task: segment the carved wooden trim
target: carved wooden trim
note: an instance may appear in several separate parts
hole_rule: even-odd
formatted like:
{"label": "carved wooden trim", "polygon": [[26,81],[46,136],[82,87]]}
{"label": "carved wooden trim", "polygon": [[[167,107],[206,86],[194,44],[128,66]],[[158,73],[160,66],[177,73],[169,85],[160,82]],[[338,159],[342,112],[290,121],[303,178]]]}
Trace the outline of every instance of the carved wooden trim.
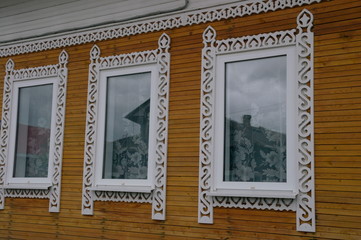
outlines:
{"label": "carved wooden trim", "polygon": [[298,58],[297,72],[298,80],[298,134],[299,139],[298,144],[298,170],[299,193],[297,199],[297,231],[315,232],[315,206],[314,173],[314,123],[313,114],[314,110],[313,97],[313,81],[314,75],[313,66],[314,68],[313,60],[314,50],[313,46],[314,42],[314,36],[311,30],[313,26],[313,15],[307,10],[303,10],[299,15],[297,19],[298,26],[297,27],[296,46]]}
{"label": "carved wooden trim", "polygon": [[[16,70],[13,60],[9,59],[6,65],[6,75],[4,81],[4,87],[3,102],[0,143],[1,145],[0,156],[0,209],[4,208],[5,197],[39,198],[49,198],[49,212],[60,212],[60,206],[61,174],[62,165],[63,143],[64,130],[65,110],[67,79],[67,72],[68,54],[64,49],[59,56],[59,63],[54,65],[49,65],[40,67],[20,69]],[[4,187],[6,176],[6,168],[8,159],[9,143],[9,133],[10,125],[14,124],[11,119],[11,110],[13,82],[17,81],[38,79],[53,77],[57,78],[57,98],[55,119],[51,119],[55,122],[54,146],[53,165],[51,181],[51,185],[49,190],[33,189],[12,189],[10,188],[4,189]]]}
{"label": "carved wooden trim", "polygon": [[[168,131],[168,113],[169,91],[169,72],[170,56],[169,52],[170,44],[170,39],[168,35],[164,33],[159,39],[158,44],[158,49],[147,51],[124,54],[114,56],[100,57],[100,49],[95,44],[91,50],[91,62],[89,66],[88,100],[84,160],[83,194],[82,201],[82,214],[87,215],[93,215],[93,201],[108,201],[147,202],[152,203],[152,218],[158,220],[165,220],[166,184],[167,151]],[[145,64],[156,63],[158,67],[157,92],[157,100],[156,141],[156,154],[154,174],[154,179],[155,187],[151,194],[144,193],[114,192],[96,190],[92,190],[95,179],[95,162],[96,150],[95,146],[96,140],[96,121],[97,121],[99,89],[98,85],[100,71],[106,69]]]}
{"label": "carved wooden trim", "polygon": [[[315,232],[314,178],[313,121],[313,33],[311,32],[313,17],[309,10],[302,10],[297,19],[297,28],[291,30],[220,40],[216,40],[216,32],[210,25],[203,33],[202,67],[200,133],[200,148],[198,222],[213,224],[213,207],[226,207],[281,210],[288,210],[297,211],[297,230]],[[213,151],[215,142],[214,138],[215,88],[215,66],[217,54],[223,54],[239,52],[257,49],[256,50],[284,46],[295,46],[298,60],[297,67],[298,94],[297,98],[298,116],[297,120],[298,132],[297,154],[296,158],[298,162],[298,189],[299,193],[296,200],[290,199],[236,197],[224,196],[209,196],[213,179],[213,170],[214,160]]]}
{"label": "carved wooden trim", "polygon": [[245,1],[199,10],[192,11],[185,13],[179,13],[147,20],[125,23],[99,29],[81,31],[74,33],[70,33],[41,38],[41,39],[5,45],[0,48],[0,57],[3,57],[47,50],[93,42],[104,40],[113,39],[144,33],[152,32],[204,23],[262,13],[300,6],[320,2],[323,0],[253,0],[251,1]]}

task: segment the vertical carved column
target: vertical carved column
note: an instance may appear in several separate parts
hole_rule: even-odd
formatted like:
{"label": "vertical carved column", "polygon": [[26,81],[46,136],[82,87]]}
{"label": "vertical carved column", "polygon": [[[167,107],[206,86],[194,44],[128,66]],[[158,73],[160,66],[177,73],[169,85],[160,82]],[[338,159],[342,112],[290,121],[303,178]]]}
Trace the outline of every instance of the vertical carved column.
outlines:
{"label": "vertical carved column", "polygon": [[158,59],[157,61],[159,74],[159,79],[157,79],[157,104],[156,141],[155,177],[155,188],[153,192],[152,215],[152,219],[159,220],[165,220],[166,202],[166,179],[167,157],[168,126],[168,113],[169,91],[169,70],[170,56],[169,52],[170,44],[170,37],[164,33],[161,36],[158,42],[159,46]]}
{"label": "vertical carved column", "polygon": [[213,117],[214,109],[214,95],[215,75],[214,75],[216,31],[210,26],[203,32],[203,39],[204,47],[202,51],[202,67],[201,90],[201,104],[200,127],[200,158],[199,175],[198,218],[198,222],[212,224],[213,222],[213,201],[211,196],[207,196],[207,194],[210,190],[212,182],[212,171],[214,135],[214,115]]}
{"label": "vertical carved column", "polygon": [[61,175],[63,150],[64,125],[65,113],[66,92],[67,80],[67,72],[68,54],[64,49],[59,56],[58,73],[57,100],[55,122],[54,147],[53,171],[52,174],[52,185],[50,191],[49,212],[59,212],[60,208]]}
{"label": "vertical carved column", "polygon": [[9,127],[11,103],[12,86],[12,82],[14,67],[14,63],[12,59],[9,59],[6,64],[6,73],[4,81],[3,101],[2,114],[1,124],[0,147],[0,209],[4,209],[5,197],[5,192],[4,188],[6,175],[6,162],[8,151]]}
{"label": "vertical carved column", "polygon": [[88,98],[87,115],[86,120],[87,122],[85,142],[84,159],[83,185],[82,202],[82,215],[93,215],[93,194],[90,189],[94,181],[94,173],[95,149],[96,127],[98,90],[99,66],[100,49],[96,44],[92,48],[90,53],[91,57],[91,61],[89,69],[88,94]]}
{"label": "vertical carved column", "polygon": [[297,148],[298,170],[298,183],[299,193],[297,199],[297,231],[315,232],[315,203],[314,180],[314,145],[313,94],[313,34],[311,31],[313,24],[313,16],[309,11],[305,9],[299,15],[297,19],[298,26],[297,27],[298,32],[296,36],[296,44],[298,63],[297,67],[298,81],[298,122],[298,144]]}

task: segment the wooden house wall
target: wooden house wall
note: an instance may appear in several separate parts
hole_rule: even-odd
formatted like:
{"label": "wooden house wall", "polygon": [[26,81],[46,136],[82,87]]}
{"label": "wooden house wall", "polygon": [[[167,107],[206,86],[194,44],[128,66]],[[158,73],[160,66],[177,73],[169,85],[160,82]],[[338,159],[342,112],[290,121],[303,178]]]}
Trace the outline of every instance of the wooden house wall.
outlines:
{"label": "wooden house wall", "polygon": [[[199,148],[200,88],[202,36],[204,30],[209,24],[217,30],[218,39],[296,28],[296,17],[303,7],[283,10],[205,24],[184,27],[165,31],[171,38],[171,61],[167,196],[166,221],[156,221],[151,219],[151,204],[134,203],[96,202],[93,216],[81,216],[81,200],[88,77],[89,52],[93,44],[87,44],[65,48],[69,54],[67,103],[66,110],[61,200],[61,213],[48,213],[48,200],[34,199],[6,199],[5,210],[0,210],[0,239],[192,239],[361,239],[361,0],[334,0],[306,6],[314,15],[315,51],[315,82],[314,86],[315,102],[315,145],[316,233],[304,233],[296,231],[296,218],[294,212],[261,210],[214,208],[214,225],[197,224]],[[156,48],[158,39],[162,32],[156,32],[101,42],[97,42],[104,56]],[[57,63],[57,59],[60,49],[10,57],[15,61],[15,68],[32,67]],[[0,99],[2,97],[5,63],[10,58],[0,58]]]}

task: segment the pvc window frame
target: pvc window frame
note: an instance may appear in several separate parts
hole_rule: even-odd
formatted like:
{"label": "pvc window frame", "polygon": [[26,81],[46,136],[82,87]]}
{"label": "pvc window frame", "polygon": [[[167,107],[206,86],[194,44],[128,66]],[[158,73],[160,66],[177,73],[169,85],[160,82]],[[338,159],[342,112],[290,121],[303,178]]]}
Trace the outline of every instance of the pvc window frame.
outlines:
{"label": "pvc window frame", "polygon": [[[64,49],[59,55],[57,64],[30,68],[15,69],[15,64],[13,60],[9,59],[6,64],[6,74],[4,80],[4,85],[0,143],[2,147],[0,153],[0,209],[4,209],[5,205],[5,198],[36,198],[49,199],[49,212],[60,212],[61,185],[63,146],[67,81],[67,77],[68,71],[67,66],[69,56]],[[43,85],[46,84],[52,84],[53,93],[52,98],[51,128],[50,135],[48,171],[48,176],[45,178],[14,178],[13,175],[16,139],[19,89],[22,87]]]}
{"label": "pvc window frame", "polygon": [[[97,122],[98,126],[97,127],[96,150],[95,189],[110,189],[113,187],[118,190],[122,190],[133,192],[141,191],[142,192],[150,192],[150,190],[154,189],[154,171],[156,152],[155,153],[156,137],[156,97],[157,99],[156,85],[157,79],[159,75],[157,71],[157,64],[147,64],[149,65],[131,66],[107,70],[100,70],[99,99],[99,109]],[[108,78],[139,73],[145,73],[147,72],[151,72],[150,107],[148,155],[147,179],[143,180],[137,179],[106,179],[102,178],[104,158],[104,144],[106,121],[105,123],[106,108],[107,88]]]}
{"label": "pvc window frame", "polygon": [[[42,79],[28,80],[24,81],[14,82],[13,87],[13,97],[11,119],[10,121],[15,124],[11,124],[10,130],[9,143],[9,158],[6,177],[6,187],[10,189],[12,185],[17,185],[17,187],[22,187],[26,189],[29,185],[34,184],[40,185],[51,187],[51,178],[53,171],[54,150],[54,146],[55,130],[56,126],[55,122],[56,116],[56,112],[57,90],[58,90],[56,78],[44,78]],[[48,173],[46,178],[20,177],[13,177],[14,166],[15,160],[15,151],[17,138],[17,128],[16,124],[18,123],[18,112],[19,106],[18,102],[19,98],[19,92],[20,88],[27,87],[32,87],[44,85],[49,85],[47,84],[52,84],[52,110],[51,117],[50,140],[49,148],[48,169]]]}
{"label": "pvc window frame", "polygon": [[[280,197],[295,198],[298,192],[296,182],[296,175],[297,171],[296,166],[296,147],[297,143],[296,122],[296,110],[297,90],[296,85],[297,81],[296,66],[296,51],[295,46],[287,46],[285,47],[280,47],[242,52],[238,53],[221,54],[216,56],[215,85],[215,113],[214,126],[215,130],[214,135],[215,142],[214,153],[214,176],[210,195],[217,196],[222,196],[226,195],[233,196],[271,197]],[[225,92],[225,67],[227,63],[234,62],[251,60],[274,57],[277,56],[286,56],[286,66],[287,72],[286,89],[286,153],[286,167],[287,180],[285,183],[267,182],[227,182],[223,180],[224,168],[224,134]]]}
{"label": "pvc window frame", "polygon": [[[287,30],[216,40],[216,30],[210,26],[203,31],[202,67],[200,119],[199,186],[198,203],[198,223],[213,224],[213,208],[217,207],[285,211],[295,211],[297,231],[315,232],[315,215],[314,152],[314,121],[313,117],[314,111],[313,83],[314,79],[314,35],[312,31],[313,25],[313,14],[305,8],[297,15],[296,28]],[[273,49],[294,46],[296,54],[295,70],[296,74],[296,96],[295,113],[296,141],[295,158],[296,170],[295,174],[296,184],[295,192],[281,189],[268,191],[263,188],[261,192],[253,189],[244,189],[240,190],[242,186],[237,189],[220,189],[215,183],[214,169],[216,162],[215,156],[217,140],[215,138],[218,112],[216,106],[218,101],[216,85],[219,80],[216,76],[218,58],[225,54],[246,54],[251,51],[264,51],[268,49]]]}
{"label": "pvc window frame", "polygon": [[[157,220],[165,220],[166,210],[166,181],[168,130],[168,115],[170,72],[170,55],[169,51],[171,39],[167,34],[163,33],[158,40],[158,48],[151,50],[100,57],[101,51],[97,45],[93,46],[90,52],[87,116],[86,123],[83,179],[82,210],[82,215],[93,215],[95,201],[132,202],[143,203],[152,203],[152,219]],[[99,139],[104,132],[105,108],[103,107],[105,102],[104,89],[105,79],[109,76],[115,76],[130,73],[150,72],[151,72],[151,99],[149,143],[148,149],[150,153],[148,156],[148,180],[136,180],[102,179],[103,149],[99,144],[103,144],[103,140]]]}

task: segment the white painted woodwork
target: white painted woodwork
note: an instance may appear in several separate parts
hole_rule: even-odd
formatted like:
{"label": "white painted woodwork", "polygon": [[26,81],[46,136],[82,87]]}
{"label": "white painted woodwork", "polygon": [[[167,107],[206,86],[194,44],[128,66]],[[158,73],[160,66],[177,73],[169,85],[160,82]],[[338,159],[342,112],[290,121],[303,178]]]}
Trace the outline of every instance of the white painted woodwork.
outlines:
{"label": "white painted woodwork", "polygon": [[187,0],[88,0],[3,0],[0,3],[0,42],[5,42],[47,34],[99,25],[106,23],[118,22],[136,18],[179,10],[185,8]]}

